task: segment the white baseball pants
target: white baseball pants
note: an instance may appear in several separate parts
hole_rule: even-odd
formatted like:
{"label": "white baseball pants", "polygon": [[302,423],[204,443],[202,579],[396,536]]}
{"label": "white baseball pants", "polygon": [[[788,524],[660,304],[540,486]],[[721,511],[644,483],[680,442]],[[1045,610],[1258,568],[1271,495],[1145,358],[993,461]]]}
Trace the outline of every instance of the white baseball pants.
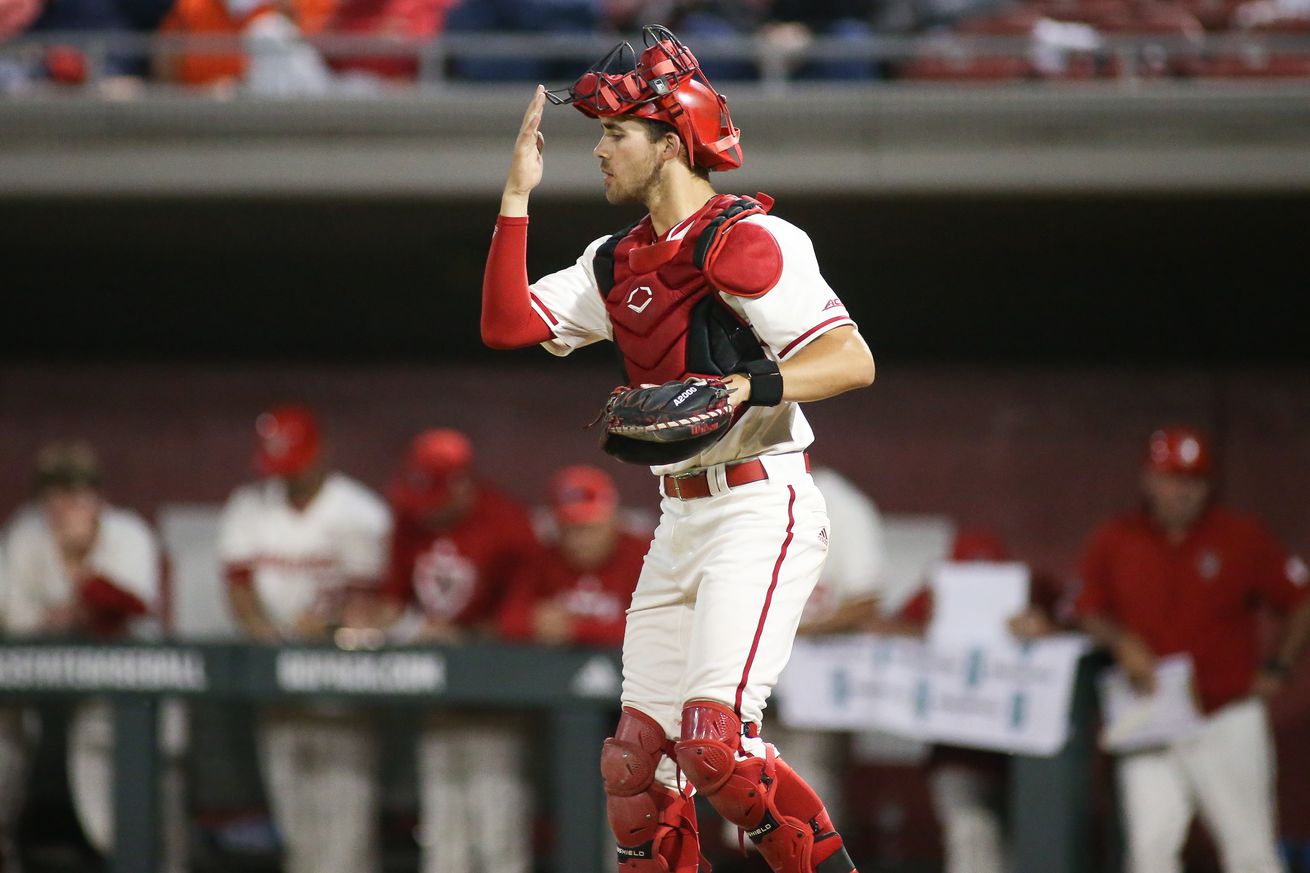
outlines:
{"label": "white baseball pants", "polygon": [[421,873],[531,873],[531,792],[526,777],[526,738],[518,720],[512,716],[451,714],[435,715],[423,731],[419,743]]}
{"label": "white baseball pants", "polygon": [[26,783],[26,746],[24,738],[22,709],[17,707],[0,708],[0,871],[17,871],[17,855],[15,839],[15,831],[24,798]]}
{"label": "white baseball pants", "polygon": [[933,768],[928,777],[934,808],[942,831],[946,873],[1001,873],[1005,870],[1003,829],[999,811],[996,807],[995,787],[992,780],[970,768],[946,764]]}
{"label": "white baseball pants", "polygon": [[258,731],[258,748],[273,817],[283,840],[285,852],[283,869],[288,873],[376,873],[380,868],[377,837],[379,796],[376,738],[372,724],[356,715],[333,716],[282,711],[262,718]]}
{"label": "white baseball pants", "polygon": [[[114,742],[113,711],[109,701],[97,698],[80,703],[74,710],[69,725],[67,764],[70,792],[79,822],[89,843],[101,854],[110,855],[114,852],[113,760]],[[187,808],[183,759],[187,748],[187,716],[184,704],[176,700],[164,700],[159,709],[159,746],[161,753],[159,780],[160,825],[161,829],[160,860],[162,873],[182,873],[187,869],[189,851],[189,817]]]}
{"label": "white baseball pants", "polygon": [[[760,457],[770,478],[729,490],[724,481],[722,464],[709,469],[712,496],[691,500],[663,497],[661,517],[628,613],[623,652],[624,676],[622,701],[659,721],[669,738],[679,738],[682,704],[691,699],[710,699],[734,707],[744,723],[761,722],[769,695],[789,657],[802,610],[819,577],[827,552],[827,513],[823,497],[808,474],[802,453]],[[676,765],[665,757],[656,777],[667,786],[676,785]],[[758,755],[761,742],[746,743]]]}
{"label": "white baseball pants", "polygon": [[1133,873],[1182,873],[1180,856],[1194,812],[1199,811],[1219,849],[1224,873],[1285,873],[1275,845],[1274,753],[1265,706],[1261,701],[1250,699],[1228,705],[1210,716],[1199,732],[1164,749],[1121,756],[1117,768],[1128,853],[1128,869]]}

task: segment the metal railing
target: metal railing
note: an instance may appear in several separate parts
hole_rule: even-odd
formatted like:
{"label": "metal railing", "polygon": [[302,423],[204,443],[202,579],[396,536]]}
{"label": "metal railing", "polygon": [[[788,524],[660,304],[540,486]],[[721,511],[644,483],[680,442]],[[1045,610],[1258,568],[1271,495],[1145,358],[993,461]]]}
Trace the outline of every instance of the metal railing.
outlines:
{"label": "metal railing", "polygon": [[[732,83],[751,82],[769,92],[786,92],[811,64],[868,63],[868,78],[825,80],[837,86],[894,80],[913,62],[932,58],[964,65],[975,59],[1011,58],[1032,61],[1031,73],[1016,78],[1062,82],[1070,78],[1112,79],[1135,84],[1150,78],[1205,75],[1205,68],[1195,63],[1216,58],[1248,59],[1255,77],[1265,59],[1282,55],[1310,59],[1310,34],[1229,31],[1188,35],[1098,34],[1092,46],[1067,46],[1035,36],[989,36],[942,32],[912,36],[874,35],[860,39],[817,38],[784,48],[764,37],[698,39],[695,50],[705,66],[730,62],[746,72]],[[395,90],[435,90],[452,83],[474,81],[461,76],[460,65],[469,61],[532,64],[547,78],[560,67],[583,69],[613,45],[613,35],[485,34],[446,34],[432,40],[320,33],[295,40],[295,46],[310,46],[327,62],[366,58],[411,62],[416,72],[411,80],[382,82],[372,94],[379,96]],[[219,35],[77,31],[31,34],[0,44],[0,64],[19,69],[42,65],[52,50],[72,49],[80,54],[86,85],[102,80],[112,57],[134,58],[155,70],[180,57],[233,56],[288,48],[250,37]],[[1069,64],[1091,61],[1090,74],[1069,76]],[[152,87],[169,87],[168,79],[146,76]]]}

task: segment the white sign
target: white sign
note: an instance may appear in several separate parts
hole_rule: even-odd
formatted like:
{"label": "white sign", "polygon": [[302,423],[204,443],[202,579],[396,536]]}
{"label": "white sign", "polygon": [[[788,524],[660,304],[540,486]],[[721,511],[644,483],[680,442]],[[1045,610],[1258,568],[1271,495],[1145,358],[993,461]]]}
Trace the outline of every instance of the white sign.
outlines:
{"label": "white sign", "polygon": [[1067,742],[1073,685],[1078,661],[1088,647],[1087,638],[1076,634],[1063,634],[1028,643],[1000,639],[986,645],[931,643],[904,637],[864,635],[798,640],[778,686],[783,724],[798,728],[853,730],[881,730],[922,740],[1039,756],[1054,756]]}
{"label": "white sign", "polygon": [[300,651],[283,651],[276,655],[276,678],[279,689],[294,692],[320,692],[411,694],[428,694],[440,692],[446,687],[446,666],[444,658],[434,653],[398,653],[366,654]]}
{"label": "white sign", "polygon": [[1153,694],[1140,694],[1131,685],[1126,675],[1119,668],[1106,672],[1099,681],[1105,724],[1099,741],[1103,749],[1114,752],[1126,752],[1165,746],[1196,731],[1203,721],[1195,702],[1192,661],[1187,654],[1162,657],[1157,663],[1155,673],[1156,689]]}
{"label": "white sign", "polygon": [[967,562],[941,562],[934,570],[931,581],[933,599],[932,618],[928,628],[928,637],[934,644],[959,642],[979,644],[1004,643],[1012,639],[1007,626],[1009,619],[1025,610],[1029,602],[1030,569],[1024,563],[971,561]]}
{"label": "white sign", "polygon": [[204,659],[198,651],[185,649],[108,646],[104,647],[0,646],[0,689],[41,690],[77,690],[163,692],[195,692],[207,690],[208,682]]}

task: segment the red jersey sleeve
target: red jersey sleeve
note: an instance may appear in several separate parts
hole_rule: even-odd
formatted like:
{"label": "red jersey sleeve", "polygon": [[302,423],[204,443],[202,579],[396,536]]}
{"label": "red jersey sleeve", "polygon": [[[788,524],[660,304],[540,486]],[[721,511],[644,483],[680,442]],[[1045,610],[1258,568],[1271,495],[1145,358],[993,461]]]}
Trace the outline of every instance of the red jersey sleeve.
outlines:
{"label": "red jersey sleeve", "polygon": [[925,626],[931,621],[933,609],[933,599],[931,587],[926,586],[903,605],[897,616],[904,621]]}
{"label": "red jersey sleeve", "polygon": [[498,634],[504,639],[514,641],[530,641],[534,638],[533,619],[533,610],[537,601],[536,575],[530,562],[523,561],[511,576],[506,594],[502,602],[497,621]]}
{"label": "red jersey sleeve", "polygon": [[1079,616],[1114,613],[1111,592],[1112,535],[1108,528],[1102,528],[1094,534],[1084,552],[1080,565],[1081,587],[1074,601],[1074,613]]}
{"label": "red jersey sleeve", "polygon": [[398,514],[389,545],[386,575],[380,590],[386,598],[402,604],[409,602],[413,595],[413,566],[416,555],[417,536],[412,523]]}
{"label": "red jersey sleeve", "polygon": [[92,632],[98,635],[113,635],[122,630],[131,617],[147,614],[148,607],[139,597],[117,584],[105,575],[96,575],[84,580],[79,590],[81,601],[89,616]]}
{"label": "red jersey sleeve", "polygon": [[1253,581],[1261,599],[1278,610],[1286,612],[1294,609],[1310,595],[1310,569],[1300,557],[1291,555],[1265,530],[1258,525],[1253,528],[1252,534],[1255,563]]}
{"label": "red jersey sleeve", "polygon": [[573,625],[573,642],[580,645],[610,648],[622,648],[626,623],[621,615],[616,621],[609,621],[587,618],[575,618]]}
{"label": "red jersey sleeve", "polygon": [[482,339],[487,346],[497,349],[512,349],[530,346],[552,339],[554,334],[551,328],[532,307],[531,294],[526,269],[527,229],[528,219],[500,216],[497,221],[484,274],[481,325]]}

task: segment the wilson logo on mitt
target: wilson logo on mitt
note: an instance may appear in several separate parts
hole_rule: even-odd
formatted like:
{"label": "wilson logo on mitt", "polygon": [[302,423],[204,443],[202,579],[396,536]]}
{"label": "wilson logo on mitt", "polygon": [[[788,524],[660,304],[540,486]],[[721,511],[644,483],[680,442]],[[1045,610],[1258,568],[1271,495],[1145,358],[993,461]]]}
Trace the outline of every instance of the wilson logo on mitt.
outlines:
{"label": "wilson logo on mitt", "polygon": [[690,457],[706,449],[724,435],[733,422],[733,409],[726,385],[719,379],[692,378],[636,388],[621,386],[612,392],[604,412],[606,426],[605,451],[625,461],[648,464],[673,463]]}

